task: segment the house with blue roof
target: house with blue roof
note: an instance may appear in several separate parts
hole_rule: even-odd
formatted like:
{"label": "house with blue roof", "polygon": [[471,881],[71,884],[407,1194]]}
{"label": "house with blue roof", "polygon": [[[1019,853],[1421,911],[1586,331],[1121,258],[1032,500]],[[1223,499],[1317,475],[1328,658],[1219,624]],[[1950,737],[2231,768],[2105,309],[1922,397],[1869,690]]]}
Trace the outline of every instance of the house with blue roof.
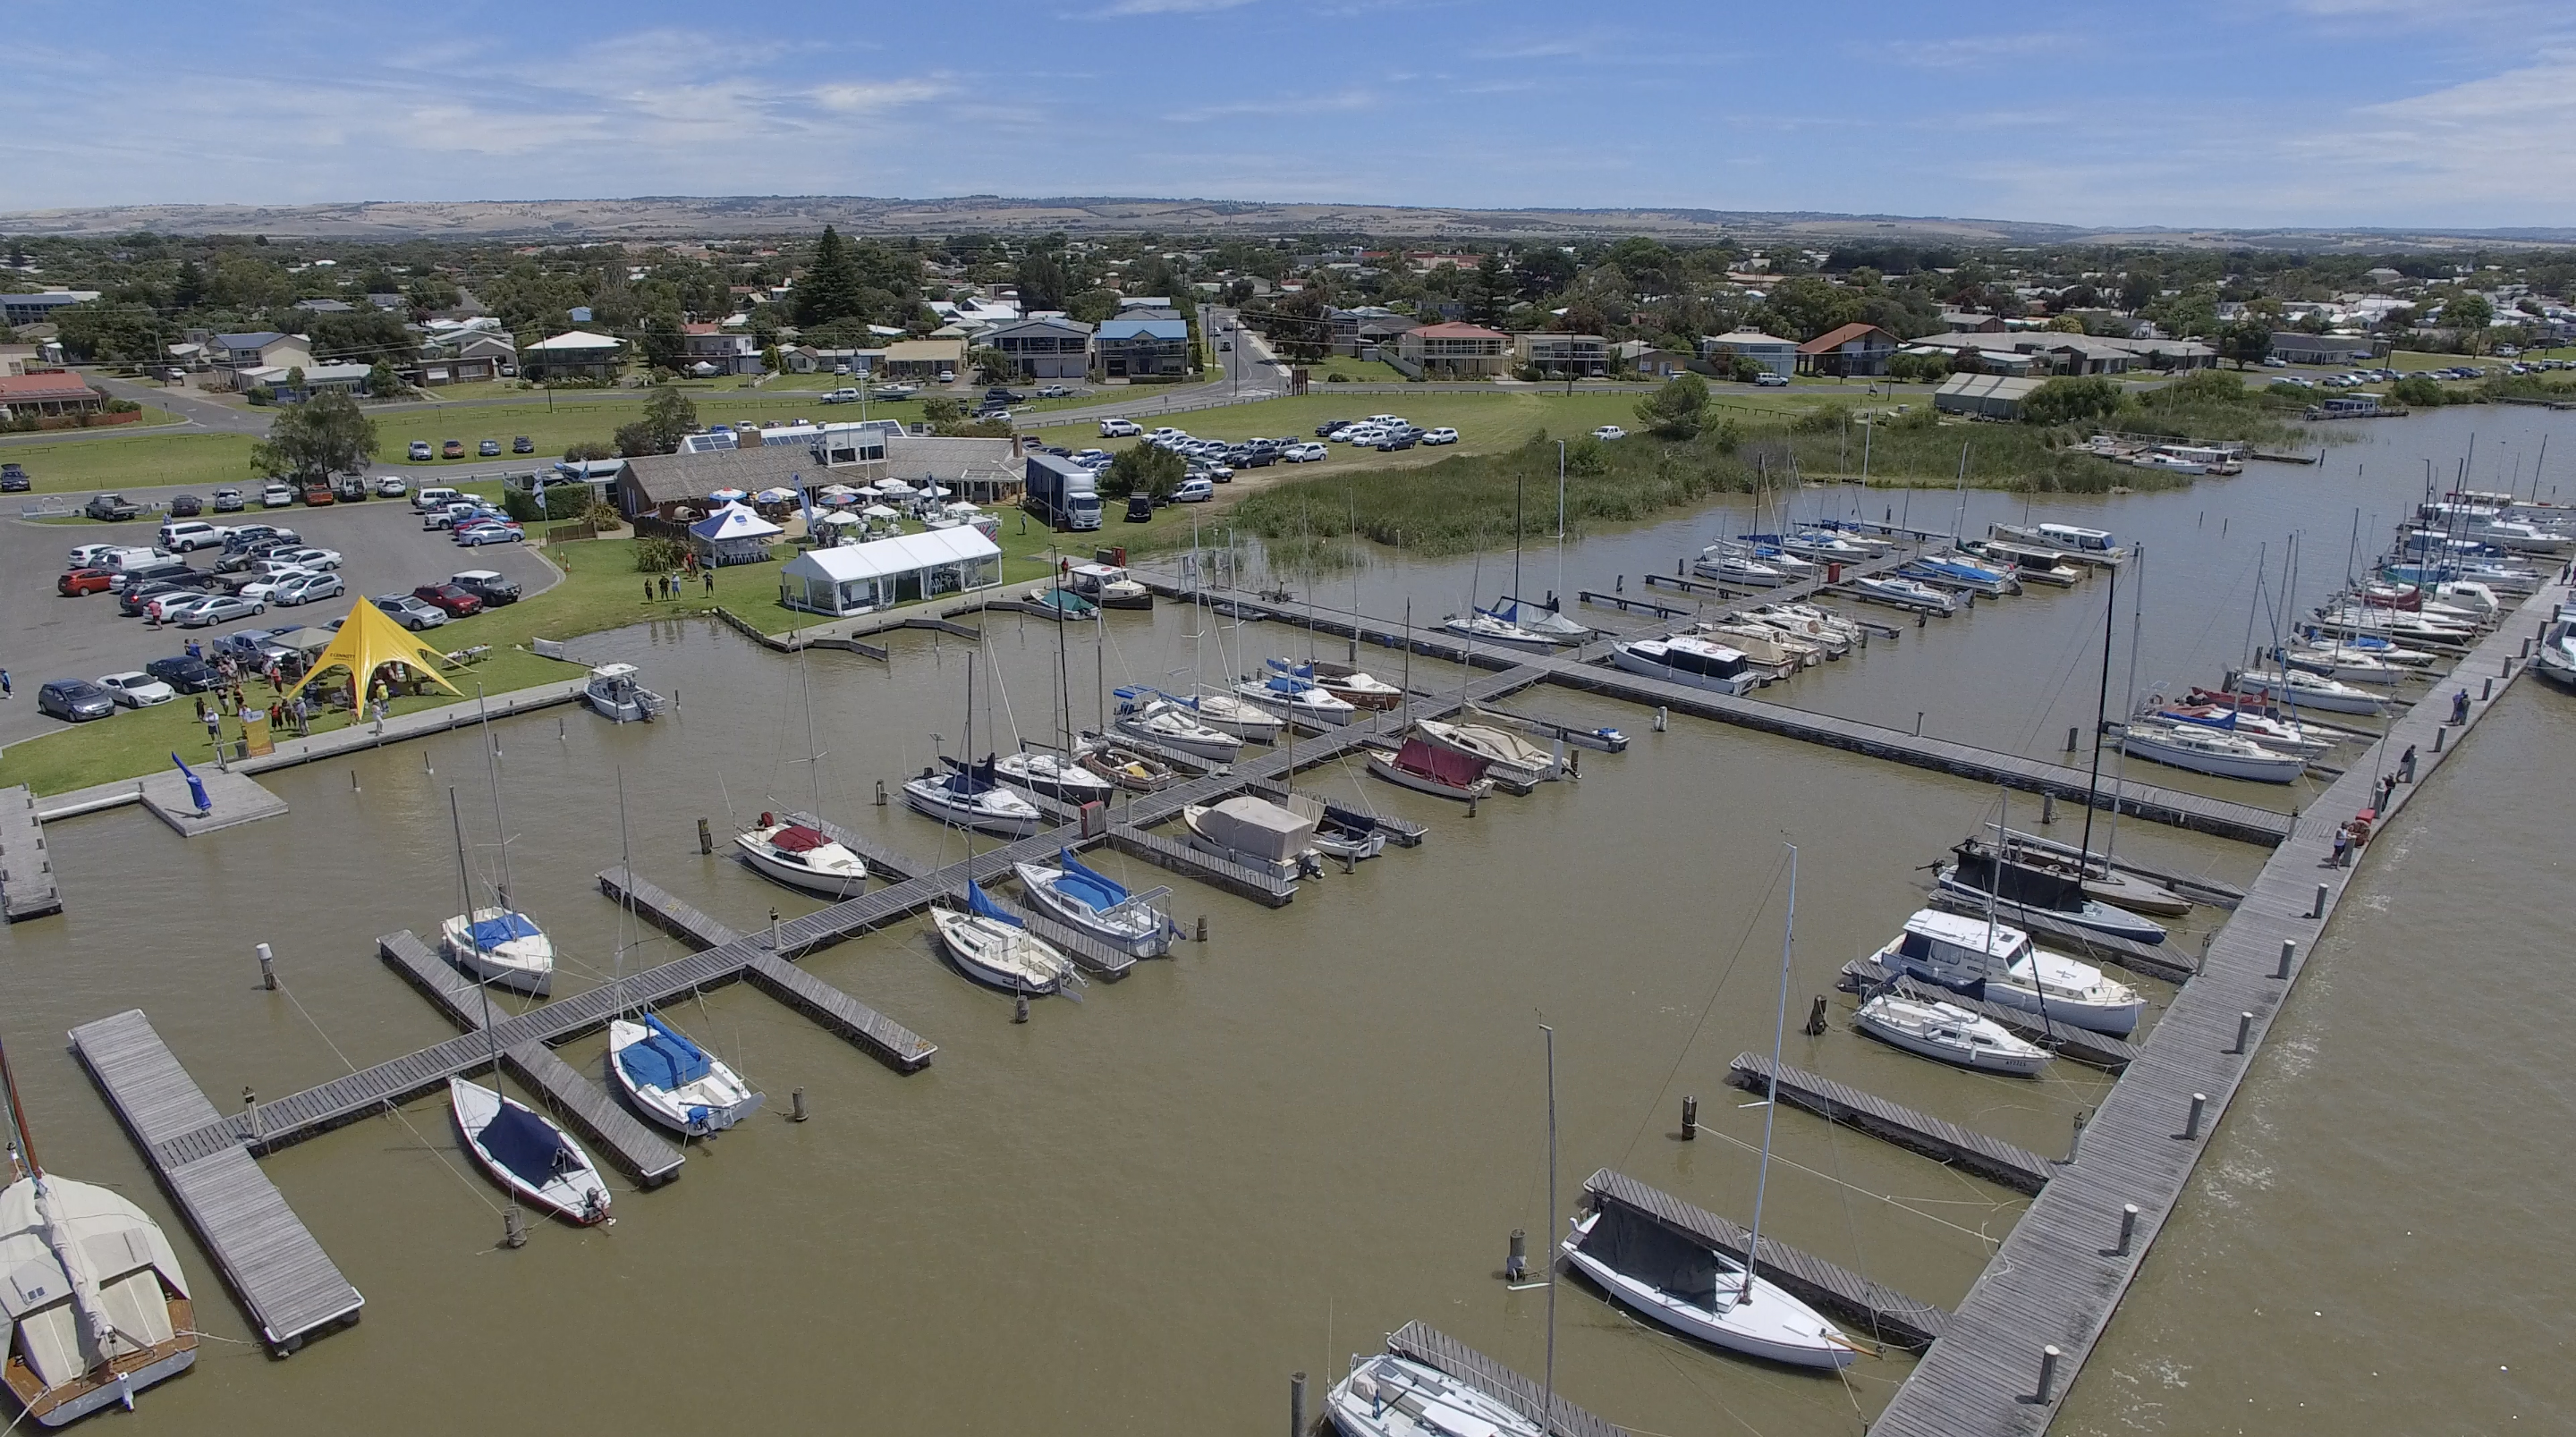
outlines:
{"label": "house with blue roof", "polygon": [[1093,346],[1103,378],[1137,380],[1179,379],[1187,375],[1190,365],[1188,321],[1180,319],[1121,319],[1103,321],[1093,335]]}

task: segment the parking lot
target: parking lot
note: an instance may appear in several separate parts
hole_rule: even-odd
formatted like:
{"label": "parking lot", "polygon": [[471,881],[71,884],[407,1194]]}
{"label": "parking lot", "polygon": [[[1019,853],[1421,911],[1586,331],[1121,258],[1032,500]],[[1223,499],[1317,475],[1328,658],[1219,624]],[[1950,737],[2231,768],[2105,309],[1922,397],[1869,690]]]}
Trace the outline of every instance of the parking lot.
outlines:
{"label": "parking lot", "polygon": [[[37,712],[36,689],[47,680],[76,677],[91,680],[181,652],[188,637],[204,642],[241,628],[324,624],[345,614],[355,597],[402,592],[470,568],[498,571],[532,595],[554,584],[557,573],[526,545],[513,543],[461,549],[444,532],[424,531],[420,515],[404,500],[375,499],[314,509],[301,506],[204,517],[217,524],[266,523],[294,529],[310,545],[340,551],[349,595],[203,629],[151,628],[143,619],[121,617],[111,593],[61,597],[55,588],[68,550],[83,543],[153,544],[158,520],[121,524],[0,521],[0,602],[13,619],[0,643],[0,665],[10,672],[15,697],[0,706],[0,746],[54,731],[64,725]],[[444,651],[476,643],[470,618],[426,631],[423,637]],[[205,548],[186,556],[193,568],[211,569],[221,551]]]}

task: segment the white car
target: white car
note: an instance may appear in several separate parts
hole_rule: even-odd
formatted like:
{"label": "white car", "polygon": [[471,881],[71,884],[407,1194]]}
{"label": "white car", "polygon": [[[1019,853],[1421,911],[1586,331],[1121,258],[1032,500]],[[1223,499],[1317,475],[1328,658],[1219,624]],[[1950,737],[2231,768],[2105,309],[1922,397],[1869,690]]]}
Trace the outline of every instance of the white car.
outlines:
{"label": "white car", "polygon": [[1790,382],[1786,376],[1773,372],[1766,372],[1756,375],[1754,382],[1757,387],[1788,387]]}
{"label": "white car", "polygon": [[1408,422],[1403,417],[1390,414],[1368,415],[1363,422],[1384,429],[1392,429],[1408,427]]}
{"label": "white car", "polygon": [[223,596],[216,594],[185,592],[175,592],[153,598],[146,603],[145,612],[155,622],[165,625],[177,626],[182,624],[188,613]]}
{"label": "white car", "polygon": [[1123,418],[1109,418],[1100,421],[1098,427],[1099,436],[1103,438],[1123,438],[1136,437],[1143,432],[1140,427],[1133,422]]}
{"label": "white car", "polygon": [[273,560],[280,560],[316,571],[336,570],[342,566],[342,555],[337,551],[325,548],[309,547],[281,551],[267,556]]}
{"label": "white car", "polygon": [[829,404],[853,403],[861,401],[861,393],[856,387],[842,387],[830,391],[820,396],[819,402]]}
{"label": "white car", "polygon": [[952,370],[942,369],[936,376],[938,384],[955,384],[956,376]]}
{"label": "white car", "polygon": [[1184,439],[1188,437],[1186,431],[1170,426],[1162,426],[1149,431],[1149,437],[1158,441],[1167,441],[1175,439]]}
{"label": "white car", "polygon": [[101,676],[97,681],[118,705],[137,708],[173,701],[176,692],[167,684],[139,670]]}
{"label": "white car", "polygon": [[1329,455],[1329,447],[1320,443],[1303,441],[1287,446],[1280,451],[1281,460],[1290,463],[1305,463],[1326,460]]}
{"label": "white car", "polygon": [[1037,390],[1037,396],[1041,399],[1053,399],[1070,397],[1073,392],[1069,387],[1061,385],[1048,385]]}
{"label": "white car", "polygon": [[246,572],[254,576],[256,580],[271,583],[320,571],[315,568],[288,560],[282,557],[272,556],[253,561],[247,568]]}
{"label": "white car", "polygon": [[[345,592],[345,584],[336,574],[320,573],[289,578],[276,583],[266,601],[281,606],[295,606],[310,602],[338,597]],[[246,597],[261,585],[250,585],[243,592]]]}
{"label": "white car", "polygon": [[1592,431],[1591,437],[1600,441],[1615,441],[1627,438],[1627,431],[1616,425],[1603,425]]}
{"label": "white car", "polygon": [[69,550],[66,559],[66,566],[73,569],[99,567],[107,556],[130,546],[107,543],[80,544]]}
{"label": "white car", "polygon": [[1179,503],[1207,502],[1214,498],[1214,485],[1210,479],[1203,477],[1187,478],[1174,490],[1173,501]]}
{"label": "white car", "polygon": [[393,498],[402,498],[408,493],[408,481],[399,476],[387,476],[377,481],[375,491],[378,497]]}
{"label": "white car", "polygon": [[1332,441],[1364,447],[1372,447],[1385,438],[1387,431],[1371,425],[1353,425],[1337,431],[1332,437]]}
{"label": "white car", "polygon": [[1459,434],[1453,427],[1441,427],[1428,430],[1417,442],[1423,445],[1432,446],[1454,444],[1459,441]]}
{"label": "white car", "polygon": [[261,494],[261,503],[264,508],[288,507],[294,503],[294,490],[288,485],[281,482],[271,482],[263,487]]}

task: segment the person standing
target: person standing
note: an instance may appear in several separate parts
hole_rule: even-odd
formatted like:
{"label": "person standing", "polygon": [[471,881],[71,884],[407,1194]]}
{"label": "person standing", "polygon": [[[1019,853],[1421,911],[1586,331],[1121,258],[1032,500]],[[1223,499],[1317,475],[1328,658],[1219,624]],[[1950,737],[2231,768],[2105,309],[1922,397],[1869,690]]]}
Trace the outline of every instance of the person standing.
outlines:
{"label": "person standing", "polygon": [[642,580],[646,599],[650,603],[655,597],[655,581],[649,576]]}
{"label": "person standing", "polygon": [[715,585],[714,576],[711,568],[701,568],[700,574],[704,584],[705,595],[712,596],[715,591]]}
{"label": "person standing", "polygon": [[2411,785],[2415,780],[2417,760],[2417,748],[2410,744],[2401,757],[2399,769],[2403,782]]}
{"label": "person standing", "polygon": [[2338,825],[2333,837],[2331,858],[2329,866],[2340,868],[2345,866],[2350,840],[2349,824]]}
{"label": "person standing", "polygon": [[13,686],[8,671],[4,668],[0,668],[0,699],[6,699],[12,696]]}

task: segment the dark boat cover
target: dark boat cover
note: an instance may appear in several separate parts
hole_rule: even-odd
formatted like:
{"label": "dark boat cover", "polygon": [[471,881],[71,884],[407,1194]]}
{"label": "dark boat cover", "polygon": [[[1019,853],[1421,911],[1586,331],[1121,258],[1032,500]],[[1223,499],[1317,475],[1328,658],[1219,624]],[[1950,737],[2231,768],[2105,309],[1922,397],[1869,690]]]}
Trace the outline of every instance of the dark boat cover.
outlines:
{"label": "dark boat cover", "polygon": [[815,828],[802,825],[790,825],[779,830],[771,839],[772,846],[783,852],[803,853],[830,843],[829,837]]}
{"label": "dark boat cover", "polygon": [[579,1165],[559,1133],[548,1123],[524,1107],[505,1099],[495,1117],[478,1136],[478,1143],[495,1162],[533,1186],[540,1186]]}
{"label": "dark boat cover", "polygon": [[2087,901],[2080,879],[2071,874],[2052,871],[1998,857],[1991,848],[1970,841],[1956,846],[1958,882],[1976,891],[1993,893],[1998,902],[2057,912],[2082,912]]}
{"label": "dark boat cover", "polygon": [[1459,788],[1469,787],[1485,776],[1489,762],[1479,757],[1432,745],[1419,738],[1408,738],[1394,760],[1397,766],[1411,772],[1431,777],[1442,783]]}
{"label": "dark boat cover", "polygon": [[1604,1202],[1592,1229],[1578,1246],[1581,1251],[1621,1273],[1677,1297],[1703,1305],[1711,1301],[1721,1269],[1715,1252],[1615,1203]]}
{"label": "dark boat cover", "polygon": [[975,880],[969,879],[967,886],[968,904],[971,912],[978,916],[993,920],[1015,928],[1025,926],[1018,919],[994,903]]}

